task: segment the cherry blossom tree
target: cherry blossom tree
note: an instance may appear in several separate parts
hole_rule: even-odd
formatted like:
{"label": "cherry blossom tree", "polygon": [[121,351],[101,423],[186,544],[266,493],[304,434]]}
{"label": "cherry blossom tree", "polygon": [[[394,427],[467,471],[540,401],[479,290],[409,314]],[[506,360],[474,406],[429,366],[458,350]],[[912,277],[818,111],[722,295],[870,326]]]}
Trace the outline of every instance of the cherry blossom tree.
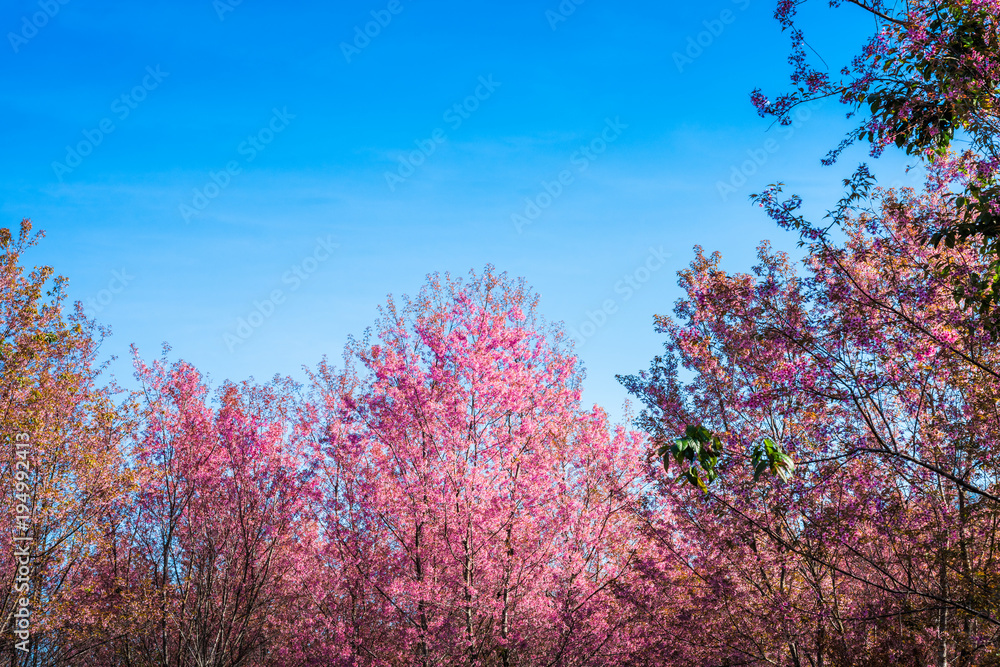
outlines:
{"label": "cherry blossom tree", "polygon": [[137,376],[142,384],[131,437],[132,504],[109,536],[102,563],[90,573],[92,595],[103,612],[77,620],[94,636],[102,636],[106,642],[87,655],[88,664],[189,666],[302,665],[308,642],[295,642],[296,632],[308,625],[309,592],[319,533],[310,508],[315,489],[293,424],[288,383],[262,386],[224,384],[214,405],[200,373],[186,362],[146,364],[136,355]]}
{"label": "cherry blossom tree", "polygon": [[615,591],[630,574],[638,545],[634,508],[642,482],[642,436],[610,427],[603,411],[580,408],[580,367],[559,332],[536,315],[536,298],[522,284],[488,268],[482,275],[470,274],[468,281],[433,275],[416,298],[386,303],[374,333],[347,346],[344,371],[323,364],[315,376],[318,395],[314,409],[318,459],[322,459],[329,564],[338,577],[337,594],[323,604],[331,616],[344,619],[353,653],[360,664],[567,665],[625,664],[636,648],[630,637],[630,608],[618,601]]}
{"label": "cherry blossom tree", "polygon": [[74,656],[73,616],[62,602],[88,567],[102,540],[101,522],[119,506],[123,483],[120,444],[121,420],[111,402],[110,392],[97,384],[100,369],[95,360],[102,331],[85,317],[80,307],[70,311],[65,305],[67,281],[45,265],[28,271],[22,265],[23,255],[42,238],[25,219],[16,235],[10,229],[0,229],[0,425],[6,453],[0,462],[0,485],[5,505],[0,513],[0,578],[4,583],[0,596],[0,661],[12,666],[67,664]]}
{"label": "cherry blossom tree", "polygon": [[[925,221],[948,214],[948,204],[933,183],[925,193],[874,190],[842,201],[835,229],[817,228],[797,214],[798,200],[780,201],[774,189],[757,200],[785,227],[799,229],[807,250],[805,276],[796,273],[789,258],[762,244],[754,274],[726,274],[719,256],[699,254],[680,280],[686,295],[675,310],[677,318],[657,317],[657,328],[667,335],[666,351],[647,372],[621,379],[647,406],[641,420],[676,476],[701,478],[703,486],[663,484],[660,498],[667,512],[651,533],[667,551],[678,542],[689,547],[688,605],[672,598],[677,574],[649,555],[651,572],[659,570],[665,608],[696,622],[696,635],[683,622],[669,627],[692,659],[740,664],[937,664],[986,665],[997,661],[997,539],[1000,414],[998,352],[975,311],[962,310],[953,299],[951,277],[982,271],[984,259],[971,243],[935,248],[924,243]],[[713,441],[700,431],[717,436],[716,458],[684,455]],[[761,463],[783,462],[794,461],[794,471]],[[680,367],[693,376],[682,383]]]}
{"label": "cherry blossom tree", "polygon": [[[956,287],[956,295],[966,304],[991,315],[982,324],[1000,336],[1000,180],[1000,142],[1000,33],[997,28],[1000,5],[996,0],[919,0],[900,4],[883,0],[834,0],[829,4],[862,14],[875,27],[856,57],[836,75],[831,75],[824,61],[810,57],[808,43],[797,16],[801,2],[779,0],[774,16],[791,37],[792,91],[773,98],[756,89],[751,99],[761,115],[772,117],[784,124],[791,122],[790,111],[803,102],[833,96],[848,107],[848,117],[861,117],[858,125],[823,162],[831,164],[846,147],[858,140],[870,143],[872,156],[879,156],[887,146],[896,146],[947,176],[944,180],[958,187],[945,199],[947,214],[925,220],[925,237],[934,245],[969,240],[988,258],[981,269]],[[952,152],[957,139],[962,150]]]}

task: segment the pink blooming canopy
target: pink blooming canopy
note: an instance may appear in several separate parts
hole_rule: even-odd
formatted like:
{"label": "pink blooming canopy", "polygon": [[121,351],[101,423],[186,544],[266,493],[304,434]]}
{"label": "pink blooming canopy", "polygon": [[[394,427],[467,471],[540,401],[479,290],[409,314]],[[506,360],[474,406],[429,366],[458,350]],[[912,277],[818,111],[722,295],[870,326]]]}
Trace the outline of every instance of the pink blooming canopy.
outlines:
{"label": "pink blooming canopy", "polygon": [[[880,189],[865,165],[857,170],[827,226],[812,225],[775,185],[755,199],[782,228],[801,234],[804,267],[762,242],[752,274],[727,273],[720,257],[697,248],[673,315],[654,319],[666,346],[647,371],[620,378],[643,405],[634,432],[581,403],[582,367],[560,326],[545,322],[527,285],[489,267],[464,279],[432,274],[415,298],[388,299],[373,330],[347,344],[341,368],[322,362],[303,387],[288,379],[210,387],[197,369],[184,361],[134,359],[140,390],[127,393],[101,382],[97,353],[103,330],[65,305],[64,282],[47,268],[22,269],[23,254],[39,239],[25,220],[18,235],[0,229],[0,373],[3,432],[12,446],[0,469],[11,511],[0,512],[0,574],[8,584],[1,601],[0,661],[33,667],[582,666],[777,665],[791,667],[903,665],[999,665],[1000,351],[998,347],[997,84],[1000,79],[996,0],[849,4],[875,17],[875,33],[837,81],[809,64],[793,1],[781,0],[776,16],[792,37],[793,92],[770,101],[758,90],[752,98],[760,111],[783,120],[797,103],[833,94],[865,117],[850,138],[870,141],[875,154],[894,144],[928,160],[928,185],[921,191]],[[970,142],[963,154],[948,152],[953,138]]]}

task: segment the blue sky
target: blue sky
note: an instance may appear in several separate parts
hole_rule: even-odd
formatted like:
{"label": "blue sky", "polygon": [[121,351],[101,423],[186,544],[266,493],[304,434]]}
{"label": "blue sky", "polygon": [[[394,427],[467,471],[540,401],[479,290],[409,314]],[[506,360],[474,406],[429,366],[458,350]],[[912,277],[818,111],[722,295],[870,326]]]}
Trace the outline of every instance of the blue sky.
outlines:
{"label": "blue sky", "polygon": [[[44,0],[6,3],[0,13],[3,60],[0,201],[4,227],[29,216],[48,236],[28,259],[70,277],[70,298],[85,301],[96,318],[113,329],[102,353],[121,357],[114,374],[128,377],[127,347],[134,342],[147,358],[158,355],[162,341],[217,380],[293,374],[327,354],[337,359],[349,334],[362,334],[387,294],[414,293],[431,271],[462,273],[490,264],[526,279],[542,296],[541,312],[584,336],[577,348],[588,370],[584,396],[617,416],[626,397],[613,375],[642,369],[660,349],[651,315],[670,311],[679,294],[675,272],[689,263],[695,243],[721,252],[732,270],[749,269],[760,239],[794,251],[795,239],[779,230],[746,200],[768,183],[783,180],[818,210],[826,210],[864,153],[856,150],[831,169],[818,162],[849,126],[834,101],[810,110],[791,128],[773,127],[755,114],[747,99],[754,86],[774,94],[785,89],[787,45],[766,0],[673,3],[552,0],[468,3],[415,0],[328,2]],[[845,62],[868,25],[862,12],[816,5],[805,18],[811,45],[835,69]],[[898,157],[875,165],[884,182],[909,182]],[[249,335],[232,343],[256,309]],[[265,304],[277,289],[281,303]]]}

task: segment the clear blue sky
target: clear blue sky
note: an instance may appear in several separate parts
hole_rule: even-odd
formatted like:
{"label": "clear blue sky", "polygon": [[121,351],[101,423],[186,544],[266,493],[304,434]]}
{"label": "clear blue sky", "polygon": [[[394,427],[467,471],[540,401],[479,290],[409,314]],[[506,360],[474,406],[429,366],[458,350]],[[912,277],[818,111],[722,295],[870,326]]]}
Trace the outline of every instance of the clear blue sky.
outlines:
{"label": "clear blue sky", "polygon": [[[162,342],[218,380],[293,374],[327,354],[336,360],[349,333],[362,334],[387,294],[413,293],[430,271],[466,272],[488,263],[525,278],[542,296],[542,313],[588,335],[578,350],[588,369],[584,397],[618,415],[625,396],[613,376],[645,367],[661,345],[651,328],[652,314],[669,311],[678,296],[675,272],[689,262],[694,244],[722,252],[728,268],[747,270],[761,238],[792,251],[794,242],[747,202],[747,195],[778,179],[825,211],[839,192],[838,183],[865,155],[854,151],[835,168],[820,168],[819,160],[849,126],[832,101],[791,130],[758,118],[747,100],[755,85],[779,93],[787,80],[787,39],[773,20],[770,0],[711,0],[699,3],[547,0],[468,3],[419,0],[323,2],[197,1],[17,0],[0,9],[3,42],[0,202],[5,227],[29,216],[48,236],[28,261],[52,265],[70,280],[70,297],[94,304],[91,313],[114,330],[102,353],[123,358],[113,371],[127,378],[128,345],[136,343],[145,357],[157,356]],[[831,11],[818,2],[807,19],[811,45],[836,69],[854,49],[866,18],[851,8]],[[282,301],[238,345],[225,338],[277,289]],[[756,155],[762,164],[741,184],[732,171]],[[888,183],[902,176],[899,160],[875,166]],[[611,302],[604,325],[587,327],[588,317]]]}

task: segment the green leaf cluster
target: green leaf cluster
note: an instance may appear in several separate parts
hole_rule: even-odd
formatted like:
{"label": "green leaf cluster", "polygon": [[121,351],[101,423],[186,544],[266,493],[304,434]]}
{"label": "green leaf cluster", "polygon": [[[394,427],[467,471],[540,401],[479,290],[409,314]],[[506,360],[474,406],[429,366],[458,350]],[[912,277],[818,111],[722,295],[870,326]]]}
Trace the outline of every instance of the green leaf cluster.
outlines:
{"label": "green leaf cluster", "polygon": [[681,470],[681,480],[685,480],[707,493],[707,486],[718,478],[719,474],[717,468],[720,456],[723,450],[723,444],[720,438],[702,425],[687,425],[684,436],[669,443],[664,443],[657,450],[658,455],[662,458],[665,471],[669,470],[670,460],[674,460]]}
{"label": "green leaf cluster", "polygon": [[770,438],[765,438],[762,444],[755,447],[752,454],[752,464],[754,472],[754,481],[758,481],[761,475],[769,471],[783,481],[789,481],[794,471],[795,465],[791,456],[786,453]]}

